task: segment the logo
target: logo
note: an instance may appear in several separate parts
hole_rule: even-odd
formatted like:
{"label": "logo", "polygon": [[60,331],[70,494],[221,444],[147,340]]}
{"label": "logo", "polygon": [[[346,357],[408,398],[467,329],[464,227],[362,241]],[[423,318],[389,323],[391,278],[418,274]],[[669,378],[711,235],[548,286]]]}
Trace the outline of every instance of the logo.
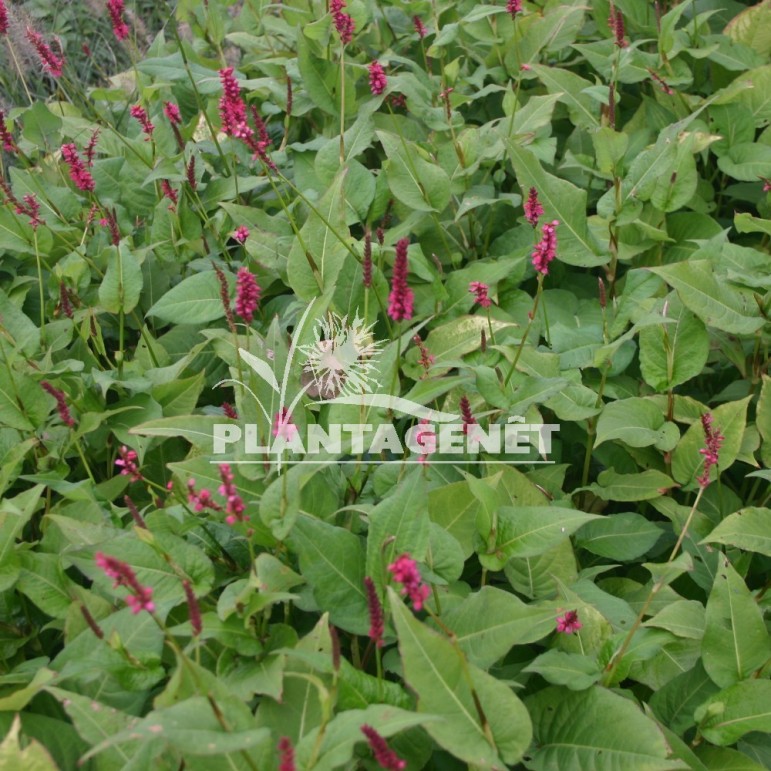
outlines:
{"label": "logo", "polygon": [[[373,328],[356,315],[352,318],[329,313],[315,323],[312,342],[299,344],[311,307],[307,307],[293,333],[281,381],[275,376],[275,358],[269,351],[264,359],[240,347],[238,353],[242,362],[271,389],[270,400],[264,400],[243,381],[231,378],[216,384],[241,386],[246,397],[254,399],[263,424],[230,422],[213,425],[213,455],[228,455],[228,463],[264,463],[274,460],[280,473],[283,464],[434,463],[548,463],[552,434],[560,428],[554,424],[525,424],[522,416],[505,416],[505,422],[489,420],[488,429],[453,412],[446,412],[388,392],[397,382],[392,369],[400,363],[392,360],[390,372],[382,371],[386,342],[374,339]],[[333,416],[358,414],[360,422],[330,422]],[[324,410],[329,420],[316,420],[324,407],[356,407],[360,410]],[[528,459],[516,459],[527,453]]]}

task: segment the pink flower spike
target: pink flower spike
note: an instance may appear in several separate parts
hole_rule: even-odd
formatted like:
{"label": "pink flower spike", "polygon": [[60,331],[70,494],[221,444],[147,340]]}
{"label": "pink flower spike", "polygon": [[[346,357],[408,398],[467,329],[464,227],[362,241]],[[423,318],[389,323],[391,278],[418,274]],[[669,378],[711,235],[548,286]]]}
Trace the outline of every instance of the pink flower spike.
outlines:
{"label": "pink flower spike", "polygon": [[254,275],[245,267],[238,269],[237,278],[237,290],[235,306],[236,313],[248,324],[252,322],[254,317],[254,313],[258,307],[261,291]]}
{"label": "pink flower spike", "polygon": [[130,476],[132,482],[142,481],[143,477],[136,462],[138,458],[137,452],[124,445],[119,448],[119,453],[120,457],[115,461],[115,465],[121,467],[120,475]]}
{"label": "pink flower spike", "polygon": [[537,227],[540,216],[545,212],[539,200],[537,191],[535,187],[531,187],[529,190],[529,194],[527,199],[524,204],[525,217],[532,226],[533,228]]}
{"label": "pink flower spike", "polygon": [[227,135],[245,139],[251,137],[253,132],[247,123],[246,106],[240,95],[240,87],[234,75],[234,67],[229,67],[219,71],[219,75],[223,90],[223,94],[219,103],[219,108],[223,132]]}
{"label": "pink flower spike", "polygon": [[486,284],[479,282],[470,282],[468,291],[475,294],[475,301],[482,307],[486,308],[491,306],[492,302],[488,295],[489,288]]}
{"label": "pink flower spike", "polygon": [[172,126],[179,126],[182,122],[181,114],[178,106],[172,102],[165,102],[163,107],[164,113]]}
{"label": "pink flower spike", "polygon": [[378,648],[382,647],[384,643],[383,639],[384,631],[384,617],[383,608],[377,593],[373,580],[368,575],[364,580],[370,624],[368,635]]}
{"label": "pink flower spike", "polygon": [[369,81],[371,92],[374,96],[381,95],[387,86],[387,80],[384,69],[380,63],[374,60],[369,66]]}
{"label": "pink flower spike", "polygon": [[278,748],[280,759],[279,771],[296,771],[296,768],[294,756],[294,750],[291,741],[288,737],[284,736],[279,741]]}
{"label": "pink flower spike", "polygon": [[147,138],[151,137],[155,128],[153,123],[149,119],[147,113],[144,108],[139,105],[133,105],[130,109],[131,116],[139,122],[142,128],[143,133],[147,134]]}
{"label": "pink flower spike", "polygon": [[115,37],[120,41],[124,40],[129,36],[130,30],[124,18],[125,7],[124,0],[107,0],[107,7]]}
{"label": "pink flower spike", "polygon": [[58,413],[62,422],[70,428],[74,428],[75,424],[75,420],[73,419],[66,401],[66,397],[63,391],[56,388],[47,381],[42,381],[40,385],[44,390],[56,400]]}
{"label": "pink flower spike", "polygon": [[460,405],[459,403],[463,425],[463,433],[468,435],[469,427],[476,424],[478,424],[472,413],[468,397],[464,395],[460,400]]}
{"label": "pink flower spike", "polygon": [[4,2],[4,0],[0,0],[0,35],[4,35],[8,33],[9,27],[9,18],[7,8]]}
{"label": "pink flower spike", "polygon": [[430,593],[430,588],[426,585],[421,583],[421,578],[417,563],[405,552],[387,567],[388,571],[391,572],[395,581],[402,584],[401,595],[410,597],[415,611],[421,611],[425,601]]}
{"label": "pink flower spike", "polygon": [[188,500],[193,506],[195,512],[201,512],[206,509],[210,509],[214,511],[222,511],[222,507],[215,502],[209,490],[201,489],[199,493],[195,489],[195,480],[191,479],[187,481],[188,491]]}
{"label": "pink flower spike", "polygon": [[235,408],[231,404],[227,402],[223,402],[222,406],[223,412],[225,416],[231,419],[236,420],[238,419],[238,414]]}
{"label": "pink flower spike", "polygon": [[152,588],[141,586],[133,570],[128,564],[98,551],[95,556],[95,562],[105,573],[109,577],[115,580],[112,588],[125,587],[133,593],[125,599],[134,614],[138,614],[142,609],[152,613],[156,608],[152,600]]}
{"label": "pink flower spike", "polygon": [[182,581],[185,594],[193,636],[197,637],[201,634],[202,628],[202,619],[199,604],[189,580],[185,579]]}
{"label": "pink flower spike", "polygon": [[283,407],[274,417],[272,431],[274,438],[280,438],[286,441],[291,441],[297,432],[297,428],[292,419],[287,407]]}
{"label": "pink flower spike", "polygon": [[403,238],[396,243],[396,254],[392,276],[392,286],[389,298],[388,314],[394,321],[411,320],[413,313],[414,294],[407,284],[408,266],[408,254],[409,238]]}
{"label": "pink flower spike", "polygon": [[384,771],[402,771],[406,768],[407,764],[405,760],[399,758],[396,754],[388,745],[386,741],[375,729],[368,725],[362,725],[361,730],[367,739],[376,761]]}
{"label": "pink flower spike", "polygon": [[556,627],[558,632],[569,634],[576,632],[584,626],[578,621],[578,610],[568,611],[563,615],[557,618]]}
{"label": "pink flower spike", "polygon": [[413,23],[416,31],[418,35],[421,40],[428,34],[427,29],[420,17],[416,15],[413,18]]}
{"label": "pink flower spike", "polygon": [[719,461],[719,451],[725,439],[718,429],[713,427],[713,417],[711,413],[707,413],[701,416],[702,425],[705,435],[705,441],[706,447],[698,451],[704,456],[704,466],[703,473],[696,479],[701,488],[706,488],[710,482],[710,474],[712,467],[717,465]]}
{"label": "pink flower spike", "polygon": [[355,28],[355,24],[351,16],[341,10],[347,6],[344,0],[330,0],[329,9],[333,19],[333,23],[340,37],[342,43],[346,44],[351,42]]}
{"label": "pink flower spike", "polygon": [[250,233],[249,228],[245,226],[237,227],[231,236],[239,243],[243,244],[247,239]]}
{"label": "pink flower spike", "polygon": [[[422,451],[418,458],[418,462],[424,465],[428,465],[430,455],[436,453],[436,433],[430,429],[423,429],[415,433],[415,442],[421,447]],[[420,420],[419,426],[430,426],[430,421],[424,418]]]}
{"label": "pink flower spike", "polygon": [[230,465],[225,463],[220,465],[219,467],[222,484],[219,489],[219,493],[227,499],[225,511],[227,515],[225,520],[227,524],[232,525],[240,521],[248,521],[249,517],[244,514],[245,509],[245,505],[234,483],[234,477]]}
{"label": "pink flower spike", "polygon": [[544,224],[542,228],[542,239],[536,246],[532,254],[532,263],[536,271],[543,275],[547,275],[549,271],[549,265],[556,257],[557,240],[556,235],[556,228],[559,224],[559,221],[555,220],[550,223]]}
{"label": "pink flower spike", "polygon": [[76,146],[71,143],[62,145],[61,150],[62,157],[69,168],[71,178],[76,187],[83,192],[93,192],[95,188],[95,183],[93,178],[86,168],[79,156]]}
{"label": "pink flower spike", "polygon": [[628,47],[628,43],[625,39],[625,27],[622,13],[611,4],[610,9],[609,24],[614,35],[615,39],[615,45],[620,48]]}
{"label": "pink flower spike", "polygon": [[9,153],[14,153],[18,149],[11,133],[6,126],[6,116],[2,109],[0,109],[0,145],[2,146],[2,150]]}
{"label": "pink flower spike", "polygon": [[61,76],[63,72],[64,60],[53,52],[52,48],[48,45],[40,34],[31,27],[26,27],[26,37],[35,49],[37,53],[43,69],[53,77],[57,78]]}
{"label": "pink flower spike", "polygon": [[507,12],[511,15],[512,19],[516,17],[516,15],[522,11],[522,5],[521,0],[508,0],[507,5]]}

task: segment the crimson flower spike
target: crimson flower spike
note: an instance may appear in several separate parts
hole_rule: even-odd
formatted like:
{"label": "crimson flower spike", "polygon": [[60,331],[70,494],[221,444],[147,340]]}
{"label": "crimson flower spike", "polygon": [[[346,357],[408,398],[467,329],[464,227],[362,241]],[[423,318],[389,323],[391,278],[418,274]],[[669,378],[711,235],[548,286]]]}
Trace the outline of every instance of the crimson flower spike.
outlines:
{"label": "crimson flower spike", "polygon": [[705,448],[698,450],[704,457],[704,467],[703,472],[697,479],[698,484],[704,489],[710,484],[710,474],[712,467],[717,465],[719,460],[719,451],[725,439],[718,429],[713,426],[713,417],[711,413],[706,413],[701,418],[701,420],[705,435]]}
{"label": "crimson flower spike", "polygon": [[368,635],[378,648],[382,647],[384,643],[383,639],[384,631],[384,613],[373,581],[368,575],[364,580],[370,624]]}
{"label": "crimson flower spike", "polygon": [[366,724],[361,726],[361,730],[367,739],[376,761],[384,771],[403,771],[407,766],[406,761],[398,757],[394,751],[389,747],[385,739],[372,727]]}
{"label": "crimson flower spike", "polygon": [[389,297],[388,315],[395,321],[411,320],[413,313],[414,294],[407,284],[408,266],[408,254],[409,238],[403,238],[396,243],[396,254],[392,276],[392,288]]}

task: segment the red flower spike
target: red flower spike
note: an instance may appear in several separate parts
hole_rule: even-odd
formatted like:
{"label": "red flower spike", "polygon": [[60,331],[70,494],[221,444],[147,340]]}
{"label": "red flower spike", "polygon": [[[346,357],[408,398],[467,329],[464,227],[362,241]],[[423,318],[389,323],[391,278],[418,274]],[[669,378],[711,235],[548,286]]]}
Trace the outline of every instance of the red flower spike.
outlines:
{"label": "red flower spike", "polygon": [[394,321],[411,320],[413,313],[414,294],[407,284],[408,266],[408,253],[409,239],[404,237],[396,243],[396,254],[392,276],[392,286],[389,298],[388,314]]}
{"label": "red flower spike", "polygon": [[368,725],[362,725],[361,730],[367,739],[376,761],[384,771],[402,771],[406,768],[407,764],[405,760],[399,758],[393,750],[391,750],[386,741],[375,729]]}
{"label": "red flower spike", "polygon": [[373,580],[368,575],[364,580],[370,624],[368,635],[378,648],[382,647],[384,643],[383,639],[384,631],[384,617],[383,608],[378,596]]}

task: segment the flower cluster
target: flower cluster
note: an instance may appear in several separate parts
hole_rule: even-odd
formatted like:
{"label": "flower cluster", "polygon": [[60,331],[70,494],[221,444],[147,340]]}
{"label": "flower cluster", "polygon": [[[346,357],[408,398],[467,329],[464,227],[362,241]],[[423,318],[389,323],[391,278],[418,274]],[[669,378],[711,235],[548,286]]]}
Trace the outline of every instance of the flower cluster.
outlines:
{"label": "flower cluster", "polygon": [[195,512],[201,512],[206,509],[210,509],[214,511],[222,511],[222,507],[218,504],[214,500],[210,491],[204,488],[197,492],[195,486],[196,482],[195,479],[189,479],[187,483],[188,489],[188,500],[193,506]]}
{"label": "flower cluster", "polygon": [[507,5],[507,11],[511,16],[513,18],[522,11],[522,4],[521,0],[508,0]]}
{"label": "flower cluster", "polygon": [[272,435],[276,438],[280,438],[285,441],[291,441],[297,431],[296,425],[292,421],[292,417],[287,407],[282,407],[275,415],[273,420]]}
{"label": "flower cluster", "polygon": [[417,334],[413,337],[413,341],[418,348],[420,353],[420,357],[418,362],[427,374],[435,359],[435,358],[429,351],[419,334]]}
{"label": "flower cluster", "polygon": [[[6,126],[6,116],[2,109],[0,109],[0,145],[2,146],[2,150],[9,153],[13,153],[18,149],[11,133]],[[0,4],[3,2],[0,0]]]}
{"label": "flower cluster", "polygon": [[93,192],[95,188],[95,183],[93,178],[80,158],[76,146],[71,143],[62,145],[61,150],[62,157],[69,168],[71,178],[76,187],[83,192]]}
{"label": "flower cluster", "polygon": [[127,587],[132,593],[125,599],[134,614],[139,613],[142,609],[152,613],[156,608],[152,600],[152,588],[141,586],[133,570],[128,564],[98,551],[95,556],[95,562],[105,573],[109,577],[115,581],[112,588]]}
{"label": "flower cluster", "polygon": [[219,488],[219,493],[226,498],[226,520],[227,524],[232,525],[239,521],[245,521],[250,518],[244,514],[245,509],[245,505],[234,484],[234,476],[229,464],[220,464],[219,468],[222,484]]}
{"label": "flower cluster", "polygon": [[421,578],[417,563],[406,553],[399,556],[393,563],[389,564],[387,570],[391,572],[395,581],[402,584],[401,595],[409,597],[416,611],[422,610],[425,601],[430,593],[429,587],[421,582]]}
{"label": "flower cluster", "polygon": [[537,227],[540,216],[544,213],[544,209],[539,200],[537,191],[535,187],[531,187],[529,190],[529,194],[527,199],[524,204],[525,217],[534,229]]}
{"label": "flower cluster", "polygon": [[15,213],[29,218],[28,224],[34,229],[43,224],[43,220],[39,217],[40,205],[35,194],[25,194],[21,201],[15,200]]}
{"label": "flower cluster", "polygon": [[130,30],[124,18],[125,6],[124,0],[107,0],[107,7],[115,37],[120,41],[124,40],[129,36]]}
{"label": "flower cluster", "polygon": [[624,48],[628,46],[628,44],[625,38],[625,27],[623,15],[612,3],[610,7],[609,24],[610,26],[615,38],[615,45],[620,48]]}
{"label": "flower cluster", "polygon": [[248,324],[252,322],[254,317],[254,313],[259,305],[261,290],[254,275],[245,267],[241,267],[238,271],[237,276],[237,290],[235,306],[236,313]]}
{"label": "flower cluster", "polygon": [[[427,465],[429,461],[429,456],[436,452],[436,433],[432,430],[423,428],[417,431],[415,435],[415,441],[421,448],[421,453],[418,458],[418,462],[423,465]],[[431,423],[428,419],[424,418],[419,421],[419,427],[427,426]]]}
{"label": "flower cluster", "polygon": [[402,771],[406,768],[407,764],[405,760],[399,758],[393,750],[388,745],[386,741],[375,729],[366,724],[361,726],[361,731],[366,737],[376,761],[384,771]]}
{"label": "flower cluster", "polygon": [[70,412],[64,392],[56,388],[49,381],[41,381],[41,387],[56,400],[57,408],[60,418],[64,424],[71,428],[75,427],[75,421]]}
{"label": "flower cluster", "polygon": [[9,17],[7,8],[4,3],[4,0],[0,0],[0,34],[4,35],[8,33],[9,29]]}
{"label": "flower cluster", "polygon": [[347,6],[344,0],[330,0],[329,8],[332,15],[334,25],[340,37],[342,43],[346,44],[351,42],[355,28],[355,24],[351,16],[343,12],[343,8]]}
{"label": "flower cluster", "polygon": [[150,120],[146,111],[141,105],[133,105],[130,109],[131,116],[140,123],[142,130],[147,136],[148,140],[152,136],[155,126]]}
{"label": "flower cluster", "polygon": [[475,281],[469,284],[469,292],[475,294],[475,301],[482,307],[486,308],[491,306],[492,302],[488,295],[489,288],[487,284]]}
{"label": "flower cluster", "polygon": [[532,263],[535,270],[543,275],[547,275],[549,271],[549,264],[555,259],[557,245],[556,228],[559,224],[559,220],[555,220],[550,223],[544,224],[542,228],[542,237],[540,242],[536,246],[532,254]]}
{"label": "flower cluster", "polygon": [[396,254],[392,277],[392,286],[389,298],[388,314],[394,321],[411,320],[413,313],[414,294],[407,284],[408,264],[408,254],[409,238],[401,238],[396,245]]}
{"label": "flower cluster", "polygon": [[57,78],[62,76],[63,71],[64,61],[62,57],[57,56],[39,33],[31,27],[26,27],[26,37],[35,49],[37,53],[43,69],[53,77]]}
{"label": "flower cluster", "polygon": [[175,103],[166,101],[168,102],[164,102],[163,111],[172,126],[179,126],[182,122],[181,114],[179,108]]}
{"label": "flower cluster", "polygon": [[279,739],[278,748],[280,758],[279,771],[296,771],[296,767],[294,757],[294,749],[290,739],[286,736]]}
{"label": "flower cluster", "polygon": [[576,632],[583,626],[578,619],[578,610],[568,611],[562,616],[558,616],[556,626],[558,632],[569,634]]}
{"label": "flower cluster", "polygon": [[417,16],[413,16],[413,24],[416,32],[421,40],[428,34],[427,29],[425,25],[420,17],[416,15]]}
{"label": "flower cluster", "polygon": [[249,236],[250,232],[249,228],[246,226],[240,226],[233,232],[232,236],[238,243],[242,244],[246,241]]}
{"label": "flower cluster", "polygon": [[185,579],[182,581],[186,599],[192,631],[194,636],[200,636],[202,629],[202,619],[199,604],[189,580]]}
{"label": "flower cluster", "polygon": [[126,445],[122,445],[119,449],[119,458],[115,461],[115,465],[121,467],[120,475],[129,476],[132,482],[141,481],[143,478],[137,463],[138,456],[135,450],[129,449]]}
{"label": "flower cluster", "polygon": [[478,424],[471,410],[470,403],[468,397],[464,395],[461,397],[459,405],[463,424],[463,433],[468,435],[469,427],[476,424]]}
{"label": "flower cluster", "polygon": [[383,93],[387,86],[387,80],[384,69],[380,63],[374,60],[369,66],[369,81],[371,93],[376,96]]}
{"label": "flower cluster", "polygon": [[238,414],[235,408],[231,404],[227,402],[223,402],[222,406],[223,412],[225,416],[231,419],[236,420],[238,419]]}
{"label": "flower cluster", "polygon": [[161,191],[164,197],[169,199],[172,202],[169,206],[169,210],[174,211],[178,201],[178,192],[173,188],[168,180],[165,179],[160,182]]}
{"label": "flower cluster", "polygon": [[382,647],[384,643],[383,637],[384,633],[384,617],[383,608],[378,596],[376,588],[372,579],[368,575],[364,580],[370,624],[368,635],[378,648]]}
{"label": "flower cluster", "polygon": [[713,426],[713,417],[711,413],[706,413],[701,418],[702,425],[705,435],[705,448],[698,450],[704,457],[704,466],[703,473],[696,479],[701,488],[706,488],[710,482],[710,474],[712,467],[717,465],[719,460],[719,451],[725,439],[718,429]]}
{"label": "flower cluster", "polygon": [[364,247],[362,259],[362,268],[363,284],[366,289],[371,288],[372,284],[372,270],[373,266],[372,259],[372,243],[371,232],[368,227],[365,232]]}

